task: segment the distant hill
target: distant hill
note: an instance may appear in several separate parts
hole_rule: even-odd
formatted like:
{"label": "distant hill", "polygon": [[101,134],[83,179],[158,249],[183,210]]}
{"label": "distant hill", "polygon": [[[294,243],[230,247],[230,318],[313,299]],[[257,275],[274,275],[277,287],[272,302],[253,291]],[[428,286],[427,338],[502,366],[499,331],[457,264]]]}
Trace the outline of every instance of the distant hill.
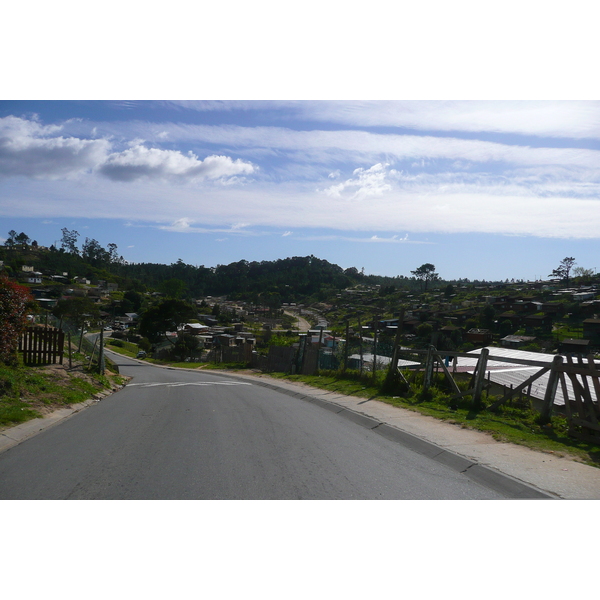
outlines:
{"label": "distant hill", "polygon": [[[67,273],[69,278],[84,277],[93,281],[102,280],[119,284],[120,290],[149,291],[165,291],[168,287],[183,290],[184,296],[197,298],[205,296],[228,296],[234,299],[257,301],[275,305],[282,302],[294,302],[308,300],[322,300],[329,295],[359,284],[380,285],[391,290],[397,288],[417,288],[418,284],[414,278],[365,275],[354,267],[346,269],[314,256],[292,257],[270,261],[250,262],[243,260],[215,267],[195,266],[187,264],[180,260],[173,264],[143,263],[128,264],[118,255],[116,244],[110,244],[106,250],[95,240],[86,239],[80,250],[74,245],[58,248],[52,246],[48,248],[26,243],[15,243],[14,237],[0,247],[0,258],[4,263],[4,269],[13,275],[19,274],[23,265],[31,266],[46,275]],[[76,233],[64,230],[66,236]]]}

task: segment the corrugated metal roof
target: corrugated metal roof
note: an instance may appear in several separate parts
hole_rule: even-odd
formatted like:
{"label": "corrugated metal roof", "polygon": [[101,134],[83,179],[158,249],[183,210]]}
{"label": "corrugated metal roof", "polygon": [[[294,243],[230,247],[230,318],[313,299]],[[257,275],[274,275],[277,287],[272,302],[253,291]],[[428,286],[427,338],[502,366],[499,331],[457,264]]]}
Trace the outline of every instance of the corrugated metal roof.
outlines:
{"label": "corrugated metal roof", "polygon": [[[491,382],[508,387],[516,387],[539,371],[539,367],[526,366],[494,360],[488,360],[486,371]],[[490,356],[537,361],[550,364],[556,356],[552,354],[545,354],[507,348],[488,347]],[[482,349],[477,349],[467,354],[473,354],[473,358],[458,357],[457,362],[457,371],[473,373]],[[532,382],[531,396],[540,399],[544,398],[549,378],[549,371]],[[558,385],[554,404],[564,406],[565,402],[561,385]],[[574,399],[573,387],[569,377],[565,377],[566,386],[569,398]],[[596,401],[594,386],[590,386],[591,397]],[[595,361],[599,368],[600,363]]]}

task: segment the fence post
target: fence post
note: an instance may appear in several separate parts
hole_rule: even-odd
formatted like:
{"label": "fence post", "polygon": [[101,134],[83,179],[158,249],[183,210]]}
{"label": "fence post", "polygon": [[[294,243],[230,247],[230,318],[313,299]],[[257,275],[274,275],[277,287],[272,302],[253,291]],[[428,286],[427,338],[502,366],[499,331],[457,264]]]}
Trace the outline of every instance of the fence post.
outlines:
{"label": "fence post", "polygon": [[481,398],[483,387],[485,381],[487,361],[489,353],[489,348],[483,348],[476,368],[476,374],[474,386],[473,401],[473,406],[477,409],[481,407]]}
{"label": "fence post", "polygon": [[346,320],[346,337],[344,349],[344,355],[343,372],[345,372],[347,368],[348,357],[349,337],[349,320]]}
{"label": "fence post", "polygon": [[392,358],[388,372],[388,377],[392,377],[392,373],[396,372],[398,368],[399,350],[404,314],[404,307],[401,310],[395,337]]}
{"label": "fence post", "polygon": [[99,356],[99,371],[100,375],[105,375],[104,354],[104,323],[102,320],[101,325],[100,335]]}
{"label": "fence post", "polygon": [[71,333],[69,330],[68,335],[68,348],[69,366],[70,371],[72,368],[72,364],[71,345]]}
{"label": "fence post", "polygon": [[373,382],[376,378],[377,360],[377,351],[378,329],[378,318],[374,315],[374,333],[373,356]]}
{"label": "fence post", "polygon": [[320,367],[321,349],[322,345],[323,333],[323,328],[321,328],[319,336],[319,340],[318,345],[316,356],[316,373],[318,374]]}
{"label": "fence post", "polygon": [[[544,424],[550,422],[554,402],[559,380],[560,367],[562,366],[563,358],[561,355],[556,355],[553,360],[546,389],[541,413],[539,418],[540,422]],[[569,399],[565,399],[565,403],[567,403]]]}
{"label": "fence post", "polygon": [[363,369],[363,350],[362,329],[360,315],[358,315],[358,319],[359,339],[360,363],[360,374],[362,377]]}
{"label": "fence post", "polygon": [[300,335],[301,341],[299,351],[300,349],[299,356],[299,373],[303,375],[306,354],[307,350],[307,338],[309,333],[303,335],[305,336]]}
{"label": "fence post", "polygon": [[423,392],[427,392],[431,386],[432,382],[433,375],[434,357],[434,353],[435,349],[433,345],[429,345],[427,350],[427,354],[426,358],[424,378],[423,388]]}

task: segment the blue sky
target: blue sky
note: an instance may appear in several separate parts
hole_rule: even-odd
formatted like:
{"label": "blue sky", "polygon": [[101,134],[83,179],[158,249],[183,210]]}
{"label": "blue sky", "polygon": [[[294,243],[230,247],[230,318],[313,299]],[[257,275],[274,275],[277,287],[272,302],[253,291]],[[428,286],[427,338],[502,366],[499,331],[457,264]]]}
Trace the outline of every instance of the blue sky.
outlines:
{"label": "blue sky", "polygon": [[595,101],[330,101],[13,101],[0,101],[0,237],[12,230],[23,231],[44,246],[58,241],[64,226],[105,245],[115,243],[126,260],[134,262],[183,262],[210,267],[239,260],[266,260],[311,254],[346,267],[354,266],[372,274],[408,276],[420,264],[431,261],[443,278],[496,279],[545,278],[565,256],[574,256],[581,267],[596,268],[600,219],[600,103]]}

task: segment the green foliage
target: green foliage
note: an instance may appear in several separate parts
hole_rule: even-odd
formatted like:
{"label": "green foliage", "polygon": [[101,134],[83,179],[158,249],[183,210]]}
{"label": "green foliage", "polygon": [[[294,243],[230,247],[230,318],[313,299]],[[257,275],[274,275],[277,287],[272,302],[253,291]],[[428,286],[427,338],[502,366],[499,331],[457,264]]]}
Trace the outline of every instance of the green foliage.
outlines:
{"label": "green foliage", "polygon": [[152,343],[157,343],[162,340],[166,332],[171,331],[176,331],[178,326],[197,316],[197,310],[190,304],[180,300],[170,299],[164,301],[157,305],[152,307],[145,312],[140,321],[139,331],[142,336],[147,338]]}
{"label": "green foliage", "polygon": [[151,350],[152,346],[150,342],[147,337],[143,337],[139,340],[138,345],[140,349],[146,352],[148,352]]}
{"label": "green foliage", "polygon": [[422,281],[424,285],[424,290],[427,290],[428,284],[430,282],[436,281],[440,279],[439,274],[435,272],[435,266],[430,263],[425,263],[412,272],[411,270],[412,275],[418,280]]}
{"label": "green foliage", "polygon": [[70,375],[67,379],[60,378],[57,374],[48,372],[35,367],[26,367],[21,364],[8,366],[0,364],[0,426],[19,423],[42,415],[30,404],[32,398],[37,404],[54,405],[60,405],[78,403],[89,398],[104,386],[100,384],[96,385],[74,375]]}
{"label": "green foliage", "polygon": [[77,247],[77,238],[79,237],[79,233],[74,230],[69,230],[66,228],[62,228],[61,248],[68,253],[74,255],[78,255],[79,251]]}
{"label": "green foliage", "polygon": [[427,323],[421,323],[416,329],[417,335],[421,338],[425,339],[429,339],[430,338],[433,331],[433,327],[431,324]]}
{"label": "green foliage", "polygon": [[290,335],[286,333],[286,334],[277,333],[271,336],[269,340],[269,346],[290,346],[297,342],[298,342],[298,336],[295,334]]}
{"label": "green foliage", "polygon": [[0,363],[15,364],[19,337],[27,326],[27,311],[32,307],[32,298],[27,289],[11,281],[5,275],[0,275]]}
{"label": "green foliage", "polygon": [[555,277],[565,281],[567,286],[569,285],[569,278],[570,272],[573,267],[576,263],[574,257],[565,257],[559,264],[558,268],[554,269],[550,275],[551,277]]}
{"label": "green foliage", "polygon": [[180,279],[176,278],[171,278],[161,282],[158,287],[159,291],[166,295],[167,298],[176,299],[180,299],[183,295],[186,290],[187,286],[185,282]]}
{"label": "green foliage", "polygon": [[199,348],[200,344],[199,340],[195,336],[184,334],[177,337],[172,353],[177,359],[184,360],[188,357],[192,356],[194,352]]}
{"label": "green foliage", "polygon": [[98,306],[89,297],[73,297],[65,299],[59,301],[52,311],[52,314],[59,319],[66,318],[72,319],[79,327],[86,321],[97,321],[100,317]]}

